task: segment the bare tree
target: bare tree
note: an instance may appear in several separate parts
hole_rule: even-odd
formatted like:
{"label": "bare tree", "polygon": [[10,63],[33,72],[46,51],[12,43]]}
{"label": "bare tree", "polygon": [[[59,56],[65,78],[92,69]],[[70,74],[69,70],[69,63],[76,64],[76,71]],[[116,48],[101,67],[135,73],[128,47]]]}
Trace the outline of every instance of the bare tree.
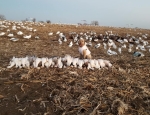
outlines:
{"label": "bare tree", "polygon": [[32,21],[35,22],[36,22],[36,18],[33,18]]}
{"label": "bare tree", "polygon": [[99,24],[99,22],[97,21],[93,21],[92,20],[91,25],[98,26]]}
{"label": "bare tree", "polygon": [[44,23],[44,21],[39,21],[40,23]]}
{"label": "bare tree", "polygon": [[0,20],[6,20],[5,16],[0,14]]}
{"label": "bare tree", "polygon": [[51,21],[49,20],[45,21],[48,23],[51,23]]}
{"label": "bare tree", "polygon": [[29,21],[27,17],[25,20],[25,21]]}

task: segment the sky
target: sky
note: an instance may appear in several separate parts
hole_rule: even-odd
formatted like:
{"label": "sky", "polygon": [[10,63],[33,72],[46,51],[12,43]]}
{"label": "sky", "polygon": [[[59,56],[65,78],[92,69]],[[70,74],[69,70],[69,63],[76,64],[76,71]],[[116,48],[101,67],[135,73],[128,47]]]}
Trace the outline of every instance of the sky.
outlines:
{"label": "sky", "polygon": [[53,23],[72,23],[70,24],[85,23],[83,22],[90,24],[92,20],[93,21],[98,21],[100,26],[104,26],[125,27],[132,27],[132,28],[136,27],[141,28],[150,29],[150,0],[0,0],[0,14],[5,16],[7,20],[15,20],[17,21],[24,20],[27,18],[36,18],[36,21],[44,21],[49,20]]}

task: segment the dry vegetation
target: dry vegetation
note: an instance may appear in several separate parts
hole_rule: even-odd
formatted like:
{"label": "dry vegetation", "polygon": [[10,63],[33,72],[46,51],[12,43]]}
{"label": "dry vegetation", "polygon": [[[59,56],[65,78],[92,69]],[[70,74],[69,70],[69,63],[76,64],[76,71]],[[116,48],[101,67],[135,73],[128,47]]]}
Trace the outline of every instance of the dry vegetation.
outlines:
{"label": "dry vegetation", "polygon": [[[42,26],[32,26],[38,30],[34,33],[29,31],[21,30],[26,34],[32,34],[32,38],[28,40],[16,35],[17,30],[12,32],[19,38],[19,41],[15,42],[10,41],[7,36],[0,37],[0,115],[77,115],[75,114],[82,115],[150,115],[150,59],[150,54],[148,51],[144,52],[145,56],[143,57],[133,57],[132,53],[128,53],[127,49],[122,51],[122,54],[115,56],[108,56],[102,46],[96,50],[93,46],[88,48],[92,51],[93,58],[99,58],[106,59],[110,60],[114,67],[108,69],[94,70],[94,71],[85,69],[79,70],[81,69],[73,68],[69,67],[61,69],[57,68],[45,68],[37,69],[33,68],[29,69],[23,68],[22,69],[16,68],[7,69],[10,60],[13,56],[20,57],[25,57],[25,55],[42,57],[63,56],[66,54],[69,54],[74,57],[78,57],[79,55],[76,44],[70,48],[67,46],[70,40],[72,39],[68,39],[68,42],[61,45],[58,44],[58,38],[55,34],[58,30],[62,32],[69,38],[69,32],[82,32],[93,31],[104,34],[106,31],[111,30],[115,33],[117,33],[122,36],[126,35],[126,33],[133,35],[137,35],[137,32],[147,33],[150,35],[150,30],[138,29],[136,31],[133,29],[117,28],[103,27],[81,26],[77,27],[75,26],[63,25],[65,26],[57,25],[51,25],[49,24],[44,27]],[[54,32],[53,36],[48,36],[48,32]],[[40,39],[36,39],[33,37],[37,35],[41,38]],[[0,31],[6,31],[5,29]]]}

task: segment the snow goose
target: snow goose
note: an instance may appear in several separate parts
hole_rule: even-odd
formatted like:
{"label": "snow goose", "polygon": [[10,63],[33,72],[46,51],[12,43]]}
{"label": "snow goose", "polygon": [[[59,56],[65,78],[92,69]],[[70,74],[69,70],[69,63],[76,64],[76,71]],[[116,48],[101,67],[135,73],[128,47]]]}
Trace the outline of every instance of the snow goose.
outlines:
{"label": "snow goose", "polygon": [[5,32],[1,32],[0,35],[1,36],[5,35]]}
{"label": "snow goose", "polygon": [[30,63],[28,57],[26,56],[25,58],[21,58],[21,63],[23,67],[25,67],[29,68],[30,67]]}
{"label": "snow goose", "polygon": [[89,60],[90,66],[91,68],[95,68],[95,59],[91,59]]}
{"label": "snow goose", "polygon": [[69,43],[69,47],[72,47],[73,44],[72,41]]}
{"label": "snow goose", "polygon": [[121,55],[122,50],[120,46],[118,49],[119,54],[120,53]]}
{"label": "snow goose", "polygon": [[92,42],[89,42],[85,44],[88,46],[92,46]]}
{"label": "snow goose", "polygon": [[107,44],[103,42],[104,49],[107,49]]}
{"label": "snow goose", "polygon": [[53,34],[53,32],[48,33],[49,36],[52,36]]}
{"label": "snow goose", "polygon": [[77,67],[77,65],[79,58],[73,58],[72,65],[75,67]]}
{"label": "snow goose", "polygon": [[20,40],[17,38],[11,38],[10,40],[15,42],[16,41]]}
{"label": "snow goose", "polygon": [[56,33],[57,35],[60,34],[60,31],[57,31]]}
{"label": "snow goose", "polygon": [[127,43],[129,41],[127,39],[123,39],[123,41]]}
{"label": "snow goose", "polygon": [[31,37],[31,35],[26,35],[24,36],[23,37],[23,38],[28,39],[32,38]]}
{"label": "snow goose", "polygon": [[17,30],[16,27],[17,26],[12,26],[12,30]]}
{"label": "snow goose", "polygon": [[33,30],[34,34],[37,30],[35,29]]}
{"label": "snow goose", "polygon": [[128,52],[132,52],[132,48],[130,47],[129,46]]}
{"label": "snow goose", "polygon": [[50,58],[43,64],[48,68],[52,65],[52,58]]}
{"label": "snow goose", "polygon": [[134,51],[133,56],[138,57],[143,57],[145,55],[141,52],[135,52]]}
{"label": "snow goose", "polygon": [[57,62],[57,66],[58,68],[62,68],[63,66],[63,64],[61,60],[61,57],[59,57]]}
{"label": "snow goose", "polygon": [[21,58],[19,58],[13,57],[10,62],[9,66],[6,67],[9,68],[10,68],[14,66],[17,68],[17,67],[22,68],[21,63]]}
{"label": "snow goose", "polygon": [[145,47],[143,46],[145,45],[138,45],[137,47],[141,49],[139,50],[146,51]]}
{"label": "snow goose", "polygon": [[84,61],[80,59],[79,59],[77,63],[79,69],[82,69],[82,67],[84,63]]}
{"label": "snow goose", "polygon": [[104,68],[105,66],[104,60],[102,59],[98,59],[99,64],[101,68]]}
{"label": "snow goose", "polygon": [[10,29],[7,29],[8,34],[10,31]]}
{"label": "snow goose", "polygon": [[17,35],[23,35],[23,33],[24,32],[21,31],[17,32]]}
{"label": "snow goose", "polygon": [[67,39],[64,35],[63,40],[65,42],[67,42]]}
{"label": "snow goose", "polygon": [[39,36],[35,36],[35,39],[39,39],[40,37]]}
{"label": "snow goose", "polygon": [[42,63],[42,67],[44,67],[45,63],[48,62],[48,58],[44,57],[42,58],[41,59]]}
{"label": "snow goose", "polygon": [[133,44],[129,44],[129,47],[128,52],[132,52],[132,50]]}
{"label": "snow goose", "polygon": [[105,64],[105,66],[110,67],[112,67],[112,63],[111,65],[110,61],[106,60],[103,60]]}
{"label": "snow goose", "polygon": [[60,38],[59,37],[58,41],[61,46],[62,42]]}
{"label": "snow goose", "polygon": [[69,66],[70,66],[73,60],[73,58],[69,55],[65,55],[64,60],[66,61],[66,65]]}
{"label": "snow goose", "polygon": [[125,48],[126,48],[126,44],[124,44],[120,47]]}
{"label": "snow goose", "polygon": [[114,43],[111,39],[109,39],[107,44],[108,44],[109,47],[111,47],[115,44]]}
{"label": "snow goose", "polygon": [[98,42],[98,39],[96,38],[95,37],[94,42]]}
{"label": "snow goose", "polygon": [[99,48],[101,44],[99,43],[95,45],[95,48]]}
{"label": "snow goose", "polygon": [[98,69],[100,69],[100,65],[98,60],[94,60],[95,64],[95,68]]}
{"label": "snow goose", "polygon": [[109,55],[117,55],[117,52],[111,50],[109,46],[109,50],[108,48],[107,53]]}
{"label": "snow goose", "polygon": [[13,37],[15,35],[11,34],[6,35],[9,37]]}
{"label": "snow goose", "polygon": [[42,60],[41,58],[36,57],[33,63],[34,68],[37,68],[39,64]]}
{"label": "snow goose", "polygon": [[91,36],[89,39],[90,43],[91,42],[93,38]]}
{"label": "snow goose", "polygon": [[142,35],[143,38],[147,39],[147,36],[146,35]]}

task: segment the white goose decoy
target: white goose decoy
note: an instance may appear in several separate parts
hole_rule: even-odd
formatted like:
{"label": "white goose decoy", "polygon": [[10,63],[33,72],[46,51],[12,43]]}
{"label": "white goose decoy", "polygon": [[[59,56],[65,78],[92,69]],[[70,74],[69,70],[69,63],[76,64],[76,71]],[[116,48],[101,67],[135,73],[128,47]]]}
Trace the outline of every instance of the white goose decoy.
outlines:
{"label": "white goose decoy", "polygon": [[10,31],[10,29],[7,29],[8,34]]}
{"label": "white goose decoy", "polygon": [[60,34],[60,31],[57,31],[56,34]]}
{"label": "white goose decoy", "polygon": [[73,44],[72,41],[69,43],[69,47],[72,47]]}
{"label": "white goose decoy", "polygon": [[120,46],[118,49],[119,54],[120,53],[121,55],[122,50]]}
{"label": "white goose decoy", "polygon": [[0,35],[1,36],[5,35],[5,33],[3,32],[1,32]]}
{"label": "white goose decoy", "polygon": [[38,30],[34,29],[33,32],[36,32]]}
{"label": "white goose decoy", "polygon": [[123,39],[123,41],[127,43],[129,41],[127,39]]}
{"label": "white goose decoy", "polygon": [[143,46],[145,45],[139,45],[137,46],[141,49],[139,50],[146,51],[145,47]]}
{"label": "white goose decoy", "polygon": [[74,42],[77,42],[78,40],[78,38],[76,36],[73,38]]}
{"label": "white goose decoy", "polygon": [[95,48],[99,48],[101,44],[99,43],[95,45]]}
{"label": "white goose decoy", "polygon": [[15,42],[16,41],[20,40],[17,38],[11,38],[10,40]]}
{"label": "white goose decoy", "polygon": [[97,37],[96,39],[94,39],[95,42],[99,42],[98,41]]}
{"label": "white goose decoy", "polygon": [[6,35],[9,37],[13,37],[15,35],[11,34]]}
{"label": "white goose decoy", "polygon": [[36,40],[37,39],[41,38],[39,36],[35,36]]}
{"label": "white goose decoy", "polygon": [[107,44],[108,44],[109,47],[111,47],[115,44],[114,43],[111,39],[109,39]]}
{"label": "white goose decoy", "polygon": [[17,30],[16,27],[17,26],[12,26],[12,30]]}
{"label": "white goose decoy", "polygon": [[48,33],[49,36],[52,36],[53,34],[53,32]]}
{"label": "white goose decoy", "polygon": [[92,41],[92,37],[90,37],[89,39],[90,43]]}
{"label": "white goose decoy", "polygon": [[60,38],[58,40],[59,44],[62,44],[62,42]]}
{"label": "white goose decoy", "polygon": [[85,44],[88,46],[92,46],[92,42],[89,42]]}
{"label": "white goose decoy", "polygon": [[105,43],[103,43],[104,49],[107,49],[107,44]]}
{"label": "white goose decoy", "polygon": [[126,48],[126,44],[124,44],[120,47],[125,48]]}
{"label": "white goose decoy", "polygon": [[128,52],[132,52],[132,48],[130,47],[129,46]]}
{"label": "white goose decoy", "polygon": [[31,37],[31,35],[26,35],[24,36],[23,37],[23,38],[28,39],[32,38]]}
{"label": "white goose decoy", "polygon": [[117,47],[115,43],[113,45],[114,50],[115,49],[117,49]]}
{"label": "white goose decoy", "polygon": [[18,33],[17,31],[17,35],[23,35],[23,32],[19,31]]}
{"label": "white goose decoy", "polygon": [[67,39],[64,35],[63,41],[66,42],[67,42]]}
{"label": "white goose decoy", "polygon": [[143,38],[147,39],[147,36],[146,35],[142,35]]}
{"label": "white goose decoy", "polygon": [[117,55],[117,52],[111,50],[109,46],[109,50],[108,48],[107,53],[109,55]]}

